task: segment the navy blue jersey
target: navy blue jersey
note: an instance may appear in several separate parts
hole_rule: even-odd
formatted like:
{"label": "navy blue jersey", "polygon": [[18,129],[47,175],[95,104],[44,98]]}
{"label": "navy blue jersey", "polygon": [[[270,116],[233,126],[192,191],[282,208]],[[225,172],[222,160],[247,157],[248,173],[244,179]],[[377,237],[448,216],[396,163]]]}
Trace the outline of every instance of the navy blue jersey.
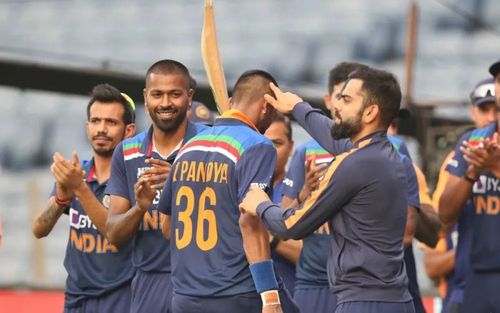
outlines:
{"label": "navy blue jersey", "polygon": [[[425,311],[421,297],[417,277],[417,273],[413,249],[413,245],[404,248],[404,259],[408,280],[408,289],[412,297],[416,313],[425,313]],[[416,197],[419,197],[418,180],[414,168],[408,168],[408,161],[405,165],[407,169],[408,181],[409,191],[408,189],[409,205],[415,207],[415,205]],[[407,147],[403,140],[397,136],[388,136],[388,138],[392,143],[394,148],[399,152],[402,157],[411,160]]]}
{"label": "navy blue jersey", "polygon": [[[303,239],[303,249],[297,267],[297,286],[307,287],[310,286],[328,286],[326,265],[330,252],[330,226],[326,223],[311,235]],[[322,155],[323,157],[318,159],[320,163],[331,162],[333,156],[325,150],[319,150],[324,148],[315,141],[312,140],[298,147],[292,159],[289,170],[287,173],[285,183],[287,187],[285,194],[294,199],[304,184],[305,170],[304,164],[308,154],[307,151],[313,151],[317,155]],[[399,153],[401,158],[404,162],[408,178],[408,204],[415,207],[420,207],[420,203],[418,197],[418,181],[406,146],[402,140],[394,136],[387,136],[395,148]],[[321,142],[332,152],[333,149],[331,137],[326,136]],[[322,123],[320,123],[321,127],[329,128],[334,124],[332,120],[325,117]],[[341,149],[351,148],[352,144],[347,140],[341,141]],[[316,161],[319,165],[317,157]]]}
{"label": "navy blue jersey", "polygon": [[[77,199],[73,198],[69,207],[66,212],[69,216],[70,230],[64,265],[68,273],[66,284],[66,306],[70,307],[85,298],[100,296],[129,283],[134,275],[134,269],[131,262],[131,242],[127,242],[118,248],[110,243],[97,229]],[[99,183],[94,175],[95,171],[93,161],[83,161],[83,168],[87,173],[85,179],[87,184],[97,198],[104,206],[108,207],[109,197],[104,194],[107,182]]]}
{"label": "navy blue jersey", "polygon": [[[131,206],[135,205],[136,201],[134,191],[134,186],[143,171],[152,167],[144,161],[149,158],[160,159],[172,163],[176,155],[178,150],[174,151],[168,156],[164,158],[157,153],[153,148],[152,137],[153,128],[150,126],[149,130],[141,133],[132,138],[124,140],[115,150],[113,155],[111,175],[106,191],[107,194],[119,196],[128,200]],[[161,226],[165,216],[158,211],[157,206],[160,196],[160,191],[159,191],[151,206],[145,214],[137,232],[133,238],[133,254],[132,261],[134,266],[146,272],[161,272],[165,273],[170,272],[170,254],[169,243],[162,234]],[[186,142],[196,134],[207,127],[200,124],[195,124],[188,122],[186,133],[183,141]]]}
{"label": "navy blue jersey", "polygon": [[449,301],[459,303],[463,303],[463,295],[465,287],[466,276],[470,270],[470,256],[472,237],[471,221],[474,215],[474,207],[472,202],[468,201],[464,210],[464,211],[459,218],[457,226],[458,236],[455,258],[455,267],[452,281],[448,283],[451,287],[451,294],[449,297]]}
{"label": "navy blue jersey", "polygon": [[[471,225],[472,236],[471,253],[471,265],[474,270],[500,270],[500,240],[496,239],[500,237],[500,205],[499,198],[500,190],[499,179],[489,172],[481,174],[473,186],[471,196],[474,207],[474,213]],[[493,123],[483,128],[470,131],[464,134],[458,142],[455,149],[455,155],[448,163],[446,170],[453,175],[460,177],[464,176],[468,168],[468,164],[464,159],[460,147],[463,141],[469,141],[472,145],[482,138],[490,138],[497,130],[497,124]]]}
{"label": "navy blue jersey", "polygon": [[159,209],[172,217],[172,237],[171,242],[172,264],[172,281],[174,288],[174,293],[191,296],[205,297],[228,296],[256,291],[243,247],[243,242],[239,226],[239,205],[252,184],[272,193],[272,177],[275,165],[276,153],[272,143],[265,137],[261,135],[247,118],[237,110],[229,110],[216,120],[213,127],[204,131],[193,138],[183,147],[176,159],[160,199]]}
{"label": "navy blue jersey", "polygon": [[292,199],[296,199],[305,182],[305,162],[315,154],[317,165],[325,163],[330,163],[334,157],[323,148],[314,140],[309,141],[300,145],[296,148],[290,161],[289,168],[283,181],[284,185],[282,194]]}
{"label": "navy blue jersey", "polygon": [[[385,132],[377,132],[361,139],[353,145],[345,140],[330,140],[331,153],[336,156],[326,173],[318,188],[304,204],[301,208],[283,210],[269,201],[258,206],[257,211],[267,228],[278,235],[288,238],[302,238],[312,233],[329,220],[333,237],[331,241],[331,255],[328,261],[328,276],[330,284],[340,303],[351,301],[369,301],[404,302],[412,300],[407,288],[408,281],[403,259],[403,236],[406,224],[408,197],[408,182],[405,165],[401,156],[394,148],[388,139]],[[294,108],[294,116],[302,126],[310,125],[303,117],[308,115],[297,116]],[[312,135],[321,143],[321,134],[325,134],[324,129],[318,135],[312,130]]]}
{"label": "navy blue jersey", "polygon": [[285,212],[268,202],[260,205],[257,210],[267,227],[276,233],[285,237],[300,238],[312,233],[325,222],[329,221],[333,237],[331,249],[332,253],[328,261],[328,275],[330,284],[337,295],[339,303],[346,301],[377,301],[402,302],[411,300],[407,287],[408,281],[403,260],[403,235],[406,224],[407,206],[415,204],[419,208],[418,196],[414,201],[408,198],[408,185],[407,168],[412,167],[407,158],[402,158],[387,138],[385,132],[378,132],[358,141],[354,146],[348,139],[334,140],[325,129],[330,129],[333,122],[320,111],[312,108],[306,102],[295,106],[293,112],[294,117],[319,144],[335,157],[319,187],[304,204],[301,210],[289,209]]}
{"label": "navy blue jersey", "polygon": [[[314,286],[328,286],[327,267],[327,260],[330,253],[330,242],[331,238],[328,223],[326,223],[313,233],[303,239],[303,246],[299,260],[296,267],[296,288]],[[314,154],[316,157],[316,164],[330,163],[334,157],[323,148],[315,140],[311,140],[298,146],[295,151],[290,162],[290,165],[285,177],[284,182],[283,194],[293,199],[297,197],[305,182],[305,162]],[[273,201],[275,204],[280,202]]]}

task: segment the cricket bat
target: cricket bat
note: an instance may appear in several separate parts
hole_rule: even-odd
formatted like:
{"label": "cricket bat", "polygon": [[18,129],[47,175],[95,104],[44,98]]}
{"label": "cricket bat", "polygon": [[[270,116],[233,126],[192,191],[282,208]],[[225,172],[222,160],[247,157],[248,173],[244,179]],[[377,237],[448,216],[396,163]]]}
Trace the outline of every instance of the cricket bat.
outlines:
{"label": "cricket bat", "polygon": [[205,0],[204,11],[204,20],[201,38],[201,52],[205,70],[207,74],[208,81],[212,91],[218,111],[221,113],[229,109],[229,100],[224,73],[220,57],[216,33],[215,20],[213,8],[213,0]]}

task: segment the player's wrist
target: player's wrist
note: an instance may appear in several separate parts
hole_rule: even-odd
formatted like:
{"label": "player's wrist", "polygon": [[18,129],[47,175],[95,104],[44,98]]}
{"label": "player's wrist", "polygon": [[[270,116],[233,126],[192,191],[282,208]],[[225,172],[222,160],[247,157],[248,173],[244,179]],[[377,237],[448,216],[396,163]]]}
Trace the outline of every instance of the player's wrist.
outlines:
{"label": "player's wrist", "polygon": [[261,262],[250,264],[249,268],[258,294],[271,290],[278,290],[278,284],[274,270],[273,260],[269,259]]}
{"label": "player's wrist", "polygon": [[54,198],[55,203],[57,204],[60,209],[68,207],[71,203],[71,198],[63,198],[57,194],[56,194]]}
{"label": "player's wrist", "polygon": [[76,185],[74,189],[73,189],[76,196],[80,196],[79,197],[88,190],[88,187],[86,183],[82,180],[78,185]]}
{"label": "player's wrist", "polygon": [[282,304],[280,302],[279,291],[277,290],[270,290],[260,293],[260,294],[263,305],[263,306],[272,305],[278,305]]}

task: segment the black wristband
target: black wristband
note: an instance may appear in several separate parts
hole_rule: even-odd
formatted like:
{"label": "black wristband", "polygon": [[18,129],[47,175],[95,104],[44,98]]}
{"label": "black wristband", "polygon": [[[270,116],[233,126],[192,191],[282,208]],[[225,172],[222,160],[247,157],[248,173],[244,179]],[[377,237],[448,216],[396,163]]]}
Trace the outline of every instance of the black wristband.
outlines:
{"label": "black wristband", "polygon": [[270,250],[275,250],[280,241],[280,239],[276,236],[274,236],[270,243]]}
{"label": "black wristband", "polygon": [[463,176],[464,179],[472,184],[473,184],[477,181],[477,177],[476,179],[472,178],[467,175]]}

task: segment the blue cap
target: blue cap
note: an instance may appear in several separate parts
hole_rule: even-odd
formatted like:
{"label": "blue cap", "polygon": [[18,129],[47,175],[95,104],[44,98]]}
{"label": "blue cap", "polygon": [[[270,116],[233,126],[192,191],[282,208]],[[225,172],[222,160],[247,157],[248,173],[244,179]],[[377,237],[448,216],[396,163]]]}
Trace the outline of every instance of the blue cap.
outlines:
{"label": "blue cap", "polygon": [[191,108],[191,114],[189,118],[190,120],[191,121],[195,123],[199,123],[207,125],[213,125],[215,121],[215,114],[209,110],[207,106],[200,102],[196,101],[192,101]]}

